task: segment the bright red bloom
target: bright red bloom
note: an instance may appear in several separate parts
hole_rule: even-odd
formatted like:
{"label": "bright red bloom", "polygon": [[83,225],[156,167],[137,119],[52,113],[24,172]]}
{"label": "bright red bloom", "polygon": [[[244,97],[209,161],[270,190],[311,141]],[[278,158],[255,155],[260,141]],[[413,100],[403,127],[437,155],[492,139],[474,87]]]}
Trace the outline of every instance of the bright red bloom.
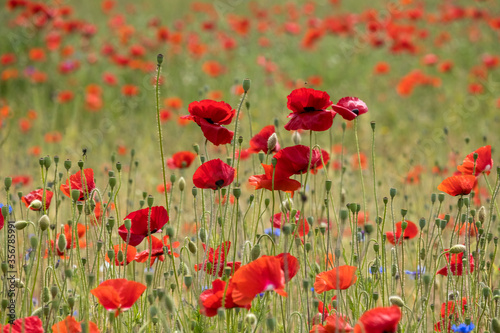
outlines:
{"label": "bright red bloom", "polygon": [[486,146],[482,147],[471,153],[467,155],[462,164],[457,167],[460,172],[464,174],[471,175],[473,174],[474,166],[474,153],[478,153],[478,157],[475,163],[475,176],[477,176],[483,172],[489,175],[491,169],[493,165],[493,161],[491,157],[491,145]]}
{"label": "bright red bloom", "polygon": [[[132,246],[137,246],[142,242],[144,238],[148,236],[148,222],[149,208],[145,208],[130,213],[124,218],[132,221],[130,230],[130,234],[128,244]],[[165,208],[161,206],[155,206],[151,208],[150,221],[150,230],[151,234],[158,232],[161,232],[161,228],[169,221],[169,217]],[[121,238],[127,243],[128,231],[124,224],[118,228],[118,232]]]}
{"label": "bright red bloom", "polygon": [[283,216],[283,213],[279,212],[281,213],[274,214],[270,221],[272,221],[271,222],[275,228],[281,228],[282,224],[282,220],[283,222],[294,223],[298,223],[300,216],[300,211],[297,211],[295,216],[295,220],[293,222],[290,218],[290,212],[287,212],[286,216],[286,220]]}
{"label": "bright red bloom", "polygon": [[336,333],[353,332],[353,329],[343,316],[332,314],[325,318],[326,323],[323,325],[319,324],[312,327],[310,333]]}
{"label": "bright red bloom", "polygon": [[[38,200],[43,203],[43,189],[39,189],[31,192],[21,198],[24,203],[28,208],[34,200]],[[49,209],[51,201],[53,194],[54,193],[46,189],[45,194],[45,209]],[[40,208],[36,209],[34,207],[30,207],[30,209],[35,211],[42,210],[42,206],[41,204]]]}
{"label": "bright red bloom", "polygon": [[288,283],[298,272],[300,267],[299,262],[299,261],[295,256],[291,255],[288,253],[282,253],[275,256],[274,257],[279,259],[281,268],[283,270],[285,277],[285,282]]}
{"label": "bright red bloom", "polygon": [[[441,332],[448,328],[447,332],[451,332],[452,328],[452,322],[456,321],[459,317],[459,312],[457,308],[456,310],[456,305],[458,305],[460,301],[456,300],[457,301],[450,301],[442,303],[441,310],[440,315],[441,313],[441,321],[437,322],[434,326],[434,331]],[[462,307],[462,314],[465,314],[465,307],[467,303],[467,300],[464,296],[461,301],[462,304],[461,309]]]}
{"label": "bright red bloom", "polygon": [[339,100],[337,104],[332,105],[333,110],[340,114],[343,118],[349,121],[354,120],[358,116],[368,112],[368,109],[366,105],[363,101],[356,97],[344,97]]}
{"label": "bright red bloom", "polygon": [[219,159],[213,159],[202,164],[195,172],[193,176],[193,183],[196,187],[206,189],[211,189],[216,190],[227,186],[233,182],[235,174],[235,169],[230,166]]}
{"label": "bright red bloom", "polygon": [[141,283],[124,279],[110,279],[103,282],[96,288],[90,291],[98,300],[101,305],[108,311],[115,311],[115,318],[122,312],[127,310],[133,306],[134,304],[146,289],[147,287]]}
{"label": "bright red bloom", "polygon": [[469,194],[475,186],[477,180],[474,175],[470,175],[462,174],[463,175],[452,176],[447,178],[438,186],[438,190],[446,193],[452,196],[465,195]]}
{"label": "bright red bloom", "polygon": [[43,324],[39,317],[35,316],[29,317],[16,319],[12,324],[0,325],[0,329],[5,333],[42,333],[44,332],[43,328]]}
{"label": "bright red bloom", "polygon": [[167,159],[167,164],[170,169],[181,169],[189,167],[197,156],[196,154],[189,151],[183,151],[173,154],[172,158]]}
{"label": "bright red bloom", "polygon": [[[195,271],[199,271],[203,268],[204,271],[211,275],[222,277],[223,273],[225,267],[228,266],[232,268],[232,274],[241,267],[241,262],[226,262],[225,260],[231,246],[231,241],[226,241],[219,246],[214,250],[213,248],[209,248],[208,253],[208,258],[203,264],[199,264],[195,265]],[[204,251],[206,251],[206,245],[202,243]]]}
{"label": "bright red bloom", "polygon": [[[122,266],[127,265],[134,260],[137,253],[137,249],[135,247],[131,246],[126,246],[126,244],[116,244],[118,245],[114,245],[115,259],[115,266]],[[122,252],[123,256],[122,262],[118,260],[118,255],[120,251]],[[109,264],[110,262],[110,258],[109,258],[107,253],[106,254],[105,259]]]}
{"label": "bright red bloom", "polygon": [[79,190],[80,194],[79,201],[83,201],[87,199],[90,193],[95,189],[94,174],[93,170],[91,168],[87,168],[82,171],[77,171],[75,174],[71,175],[69,180],[70,181],[66,180],[66,184],[61,184],[60,189],[67,197],[71,198],[71,190]]}
{"label": "bright red bloom", "polygon": [[[249,178],[249,184],[255,186],[255,190],[262,189],[273,190],[273,165],[268,165],[262,164],[263,169],[264,167],[265,174],[259,175],[254,175]],[[281,170],[276,169],[274,177],[274,190],[279,190],[289,192],[293,192],[301,188],[301,183],[295,180],[288,178],[291,176],[286,173],[282,173]]]}
{"label": "bright red bloom", "polygon": [[187,119],[192,120],[199,125],[206,139],[215,145],[230,144],[234,134],[235,133],[220,125],[229,125],[236,112],[230,105],[222,101],[219,102],[211,100],[201,100],[200,102],[196,101],[189,104],[188,109],[190,115],[181,117],[181,119]]}
{"label": "bright red bloom", "polygon": [[[250,152],[255,153],[262,151],[268,155],[268,140],[271,135],[276,132],[274,125],[268,125],[263,128],[259,133],[252,137],[250,141]],[[276,152],[280,150],[279,142],[271,152]]]}
{"label": "bright red bloom", "polygon": [[[74,317],[68,316],[63,320],[56,323],[51,327],[53,333],[78,333],[83,332],[81,325],[84,321],[80,322],[76,321]],[[98,333],[100,332],[96,324],[92,322],[89,322],[89,328],[88,333]],[[31,331],[26,331],[28,333]]]}
{"label": "bright red bloom", "polygon": [[[444,255],[446,255],[446,260],[448,261],[452,275],[462,276],[463,272],[463,259],[464,253],[452,254],[448,252]],[[445,266],[437,271],[436,275],[441,275],[448,276],[448,265]],[[474,261],[473,256],[471,253],[469,259],[470,274],[474,271]],[[445,251],[449,251],[446,248]]]}
{"label": "bright red bloom", "polygon": [[225,298],[224,307],[227,309],[238,307],[245,307],[246,309],[250,309],[251,305],[249,304],[243,306],[239,306],[238,304],[234,303],[232,295],[234,287],[230,279],[229,285],[226,291],[226,282],[219,279],[217,279],[212,282],[212,289],[204,290],[200,295],[199,299],[200,309],[200,313],[208,317],[212,317],[216,315],[218,310],[222,305],[222,301],[225,292]]}
{"label": "bright red bloom", "polygon": [[347,289],[351,286],[356,283],[357,279],[356,272],[357,268],[354,266],[343,265],[328,271],[323,272],[318,274],[315,279],[314,288],[316,293],[320,294],[326,291],[334,289],[335,290],[343,290]]}
{"label": "bright red bloom", "polygon": [[[159,239],[154,236],[151,236],[152,241],[151,252],[151,258],[150,267],[152,266],[157,258],[161,261],[164,261],[164,254],[172,255],[171,249],[168,241],[169,237],[164,235],[163,241]],[[147,261],[149,257],[149,245],[146,250],[136,254],[135,261],[143,263]],[[181,244],[177,241],[172,243],[172,248],[178,248]],[[168,253],[164,253],[164,247],[167,247]],[[179,257],[179,254],[173,253],[173,257]],[[147,239],[149,243],[149,237],[145,239]]]}
{"label": "bright red bloom", "polygon": [[250,263],[241,267],[233,276],[232,281],[234,287],[232,295],[235,303],[242,306],[250,304],[256,295],[265,291],[271,291],[273,290],[279,294],[286,297],[287,295],[284,289],[285,285],[285,276],[281,266],[281,259],[274,257],[266,256],[257,259]]}
{"label": "bright red bloom", "polygon": [[[309,164],[310,152],[310,148],[303,145],[294,145],[296,146],[287,147],[282,149],[272,157],[277,158],[276,170],[276,174],[280,173],[284,176],[288,176],[296,174],[303,174],[307,172]],[[320,153],[317,149],[313,149],[310,169],[312,173],[316,173],[319,168],[320,170],[323,166],[322,159],[325,165],[329,162],[329,154],[323,149]]]}
{"label": "bright red bloom", "polygon": [[395,333],[397,330],[398,324],[401,319],[401,312],[398,306],[391,306],[389,307],[380,307],[369,310],[364,313],[359,319],[357,323],[354,328],[354,333]]}
{"label": "bright red bloom", "polygon": [[292,111],[287,117],[292,119],[284,126],[287,131],[303,129],[304,130],[323,131],[327,130],[332,126],[335,113],[330,110],[325,110],[333,104],[329,96],[326,92],[320,91],[310,88],[300,88],[292,91],[288,97],[288,101],[287,105],[288,109]]}
{"label": "bright red bloom", "polygon": [[2,230],[4,226],[4,218],[2,213],[1,212],[0,210],[0,230]]}
{"label": "bright red bloom", "polygon": [[406,220],[407,224],[407,226],[405,230],[404,231],[403,237],[401,237],[402,231],[402,221],[397,222],[396,225],[396,237],[394,237],[394,233],[392,232],[386,232],[387,239],[391,244],[396,245],[396,241],[397,242],[399,246],[401,244],[403,240],[411,239],[417,236],[419,231],[418,232],[418,228],[416,224],[410,221]]}

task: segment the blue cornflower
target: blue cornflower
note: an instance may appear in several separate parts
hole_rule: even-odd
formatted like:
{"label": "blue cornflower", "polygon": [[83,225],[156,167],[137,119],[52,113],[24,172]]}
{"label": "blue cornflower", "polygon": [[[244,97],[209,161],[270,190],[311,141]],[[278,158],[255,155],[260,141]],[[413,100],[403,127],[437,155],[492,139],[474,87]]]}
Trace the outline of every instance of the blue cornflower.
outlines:
{"label": "blue cornflower", "polygon": [[[13,208],[12,210],[12,206],[9,205],[9,214],[12,214]],[[4,204],[0,203],[0,209],[4,206],[6,206]]]}
{"label": "blue cornflower", "polygon": [[476,326],[472,323],[471,323],[468,325],[464,324],[466,323],[461,323],[458,327],[455,325],[452,326],[452,330],[455,332],[460,332],[465,333],[472,332],[472,331],[475,327]]}
{"label": "blue cornflower", "polygon": [[[273,228],[268,228],[264,230],[265,233],[271,236],[273,236]],[[279,228],[274,228],[274,236],[278,237],[280,236],[280,232],[281,232]]]}
{"label": "blue cornflower", "polygon": [[[379,268],[379,273],[385,272],[384,271],[384,269],[381,265]],[[371,266],[369,270],[370,274],[372,274],[377,273],[372,271],[372,268]]]}
{"label": "blue cornflower", "polygon": [[414,279],[421,274],[425,273],[425,267],[423,267],[417,266],[417,270],[416,271],[404,270],[405,274],[410,275],[410,278]]}

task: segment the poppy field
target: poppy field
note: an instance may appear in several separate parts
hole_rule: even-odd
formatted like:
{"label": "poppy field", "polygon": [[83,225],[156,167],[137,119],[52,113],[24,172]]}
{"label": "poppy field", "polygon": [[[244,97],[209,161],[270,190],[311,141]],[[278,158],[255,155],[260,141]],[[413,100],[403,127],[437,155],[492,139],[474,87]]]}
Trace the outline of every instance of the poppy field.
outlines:
{"label": "poppy field", "polygon": [[500,100],[500,5],[499,1],[401,0],[373,2],[332,0],[278,1],[245,0],[189,1],[69,1],[7,0],[0,4],[0,229],[0,331],[21,333],[138,332],[355,332],[359,333],[414,332],[500,332],[499,190]]}

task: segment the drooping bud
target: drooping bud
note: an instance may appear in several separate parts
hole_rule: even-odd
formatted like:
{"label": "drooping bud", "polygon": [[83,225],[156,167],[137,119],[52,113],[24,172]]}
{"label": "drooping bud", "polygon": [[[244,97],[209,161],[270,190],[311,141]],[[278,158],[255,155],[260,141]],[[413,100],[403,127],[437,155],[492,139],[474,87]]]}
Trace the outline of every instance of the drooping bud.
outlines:
{"label": "drooping bud", "polygon": [[277,134],[275,133],[273,133],[268,139],[267,143],[268,153],[268,154],[272,152],[275,148],[278,142]]}
{"label": "drooping bud", "polygon": [[452,246],[449,251],[449,252],[453,254],[457,254],[465,252],[466,248],[466,246],[462,244],[459,244]]}
{"label": "drooping bud", "polygon": [[390,303],[399,307],[404,307],[405,305],[405,304],[401,297],[397,296],[391,296],[390,295],[389,300]]}

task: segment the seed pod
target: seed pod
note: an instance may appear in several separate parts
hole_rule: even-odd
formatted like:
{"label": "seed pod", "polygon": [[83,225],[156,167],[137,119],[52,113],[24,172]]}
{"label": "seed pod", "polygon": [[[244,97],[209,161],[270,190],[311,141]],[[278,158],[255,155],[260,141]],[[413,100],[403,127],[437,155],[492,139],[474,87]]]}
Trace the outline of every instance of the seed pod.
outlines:
{"label": "seed pod", "polygon": [[251,250],[251,257],[252,261],[257,259],[260,255],[261,250],[260,248],[260,244],[255,244]]}
{"label": "seed pod", "polygon": [[196,254],[197,250],[197,247],[195,243],[190,240],[188,244],[188,248],[189,250],[192,254]]}
{"label": "seed pod", "polygon": [[28,224],[28,222],[24,221],[18,221],[14,223],[14,227],[18,230],[23,230]]}

